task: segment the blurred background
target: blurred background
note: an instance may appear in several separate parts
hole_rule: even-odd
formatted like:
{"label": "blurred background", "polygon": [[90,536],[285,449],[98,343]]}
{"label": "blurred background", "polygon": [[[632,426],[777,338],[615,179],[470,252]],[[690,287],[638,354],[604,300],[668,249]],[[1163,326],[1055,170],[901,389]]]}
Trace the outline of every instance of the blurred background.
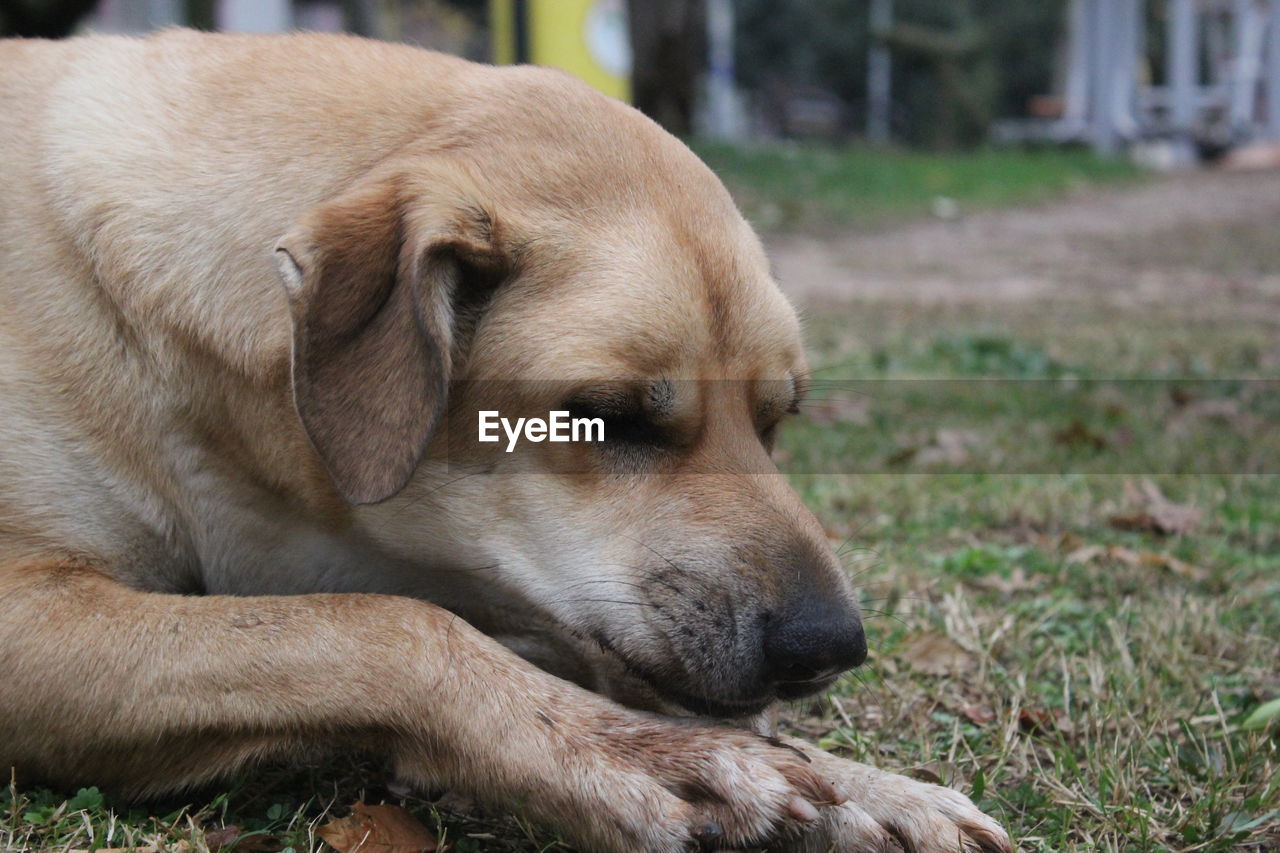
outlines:
{"label": "blurred background", "polygon": [[77,31],[138,32],[175,25],[235,31],[342,30],[444,50],[483,61],[530,62],[565,67],[614,96],[631,101],[676,134],[725,139],[817,139],[834,142],[895,143],[944,151],[995,142],[1085,144],[1106,155],[1136,150],[1141,161],[1168,168],[1255,142],[1280,138],[1280,49],[1274,35],[1280,11],[1278,0],[1039,0],[1027,3],[974,0],[659,0],[628,3],[623,0],[0,0],[0,34],[57,37]]}
{"label": "blurred background", "polygon": [[[641,109],[682,138],[719,174],[765,240],[777,278],[804,315],[815,381],[802,415],[782,432],[775,458],[826,527],[863,595],[872,660],[825,697],[788,709],[788,729],[842,755],[959,788],[1010,827],[1021,851],[1280,851],[1280,471],[1280,0],[415,0],[0,0],[0,34],[57,37],[79,32],[137,33],[177,25],[233,31],[343,30],[501,63],[555,64]],[[166,811],[124,811],[95,790],[0,792],[0,849],[95,849],[106,833],[201,851],[252,837],[255,851],[319,849],[312,828],[363,793],[380,769],[352,761],[323,772],[262,768]],[[564,850],[554,840],[458,804],[405,801],[458,852]]]}

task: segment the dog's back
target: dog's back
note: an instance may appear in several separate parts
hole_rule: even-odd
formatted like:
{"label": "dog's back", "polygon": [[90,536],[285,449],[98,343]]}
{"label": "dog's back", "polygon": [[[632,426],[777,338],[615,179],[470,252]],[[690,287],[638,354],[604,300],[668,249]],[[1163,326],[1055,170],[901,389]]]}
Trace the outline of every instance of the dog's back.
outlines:
{"label": "dog's back", "polygon": [[[215,36],[175,31],[144,39],[110,37],[0,42],[0,325],[0,542],[7,558],[56,546],[155,567],[182,563],[185,500],[173,483],[193,418],[216,430],[219,405],[288,417],[281,400],[221,400],[247,391],[278,386],[289,365],[289,320],[271,248],[299,214],[396,149],[422,137],[429,116],[439,113],[451,76],[485,74],[481,67],[419,50],[349,38],[297,35],[287,37]],[[192,387],[200,387],[212,411],[192,413]],[[147,585],[182,585],[147,577]]]}

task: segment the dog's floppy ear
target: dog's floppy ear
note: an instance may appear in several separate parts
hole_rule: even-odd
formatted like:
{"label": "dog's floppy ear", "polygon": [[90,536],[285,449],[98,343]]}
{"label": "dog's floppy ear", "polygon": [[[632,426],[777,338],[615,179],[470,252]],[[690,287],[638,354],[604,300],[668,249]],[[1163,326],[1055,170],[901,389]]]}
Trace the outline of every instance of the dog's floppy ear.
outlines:
{"label": "dog's floppy ear", "polygon": [[410,478],[444,412],[451,369],[454,296],[478,277],[469,273],[475,264],[484,271],[480,278],[490,282],[497,263],[491,216],[436,186],[430,198],[422,198],[402,173],[368,177],[340,196],[309,211],[277,245],[277,259],[286,285],[293,323],[292,382],[295,405],[307,433],[343,495],[353,503],[376,503],[398,492]]}

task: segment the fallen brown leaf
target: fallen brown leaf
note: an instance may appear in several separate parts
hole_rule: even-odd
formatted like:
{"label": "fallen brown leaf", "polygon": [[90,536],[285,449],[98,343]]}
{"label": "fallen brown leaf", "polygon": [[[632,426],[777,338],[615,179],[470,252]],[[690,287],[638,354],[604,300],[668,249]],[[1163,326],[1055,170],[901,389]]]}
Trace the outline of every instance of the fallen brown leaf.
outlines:
{"label": "fallen brown leaf", "polygon": [[1075,727],[1069,715],[1065,710],[1058,708],[1051,709],[1039,708],[1024,708],[1019,711],[1018,718],[1018,724],[1021,731],[1030,734],[1040,734],[1055,731],[1068,735],[1074,733]]}
{"label": "fallen brown leaf", "polygon": [[1196,581],[1205,581],[1210,574],[1207,570],[1190,564],[1166,553],[1144,552],[1135,552],[1129,549],[1113,545],[1109,550],[1109,556],[1130,566],[1163,569],[1185,579]]}
{"label": "fallen brown leaf", "polygon": [[914,669],[929,675],[943,676],[973,669],[976,665],[973,655],[949,637],[934,632],[926,632],[915,636],[906,643],[898,656],[909,662]]}
{"label": "fallen brown leaf", "polygon": [[935,432],[932,443],[920,450],[914,461],[921,466],[949,465],[955,467],[963,466],[970,461],[970,449],[980,443],[980,436],[972,430],[941,428]]}
{"label": "fallen brown leaf", "polygon": [[341,853],[428,853],[437,849],[437,841],[421,822],[408,811],[396,805],[367,805],[362,802],[355,802],[350,816],[333,820],[318,829],[316,834]]}
{"label": "fallen brown leaf", "polygon": [[[93,853],[158,853],[162,849],[156,845],[143,845],[141,846],[106,848],[99,848]],[[180,839],[177,843],[163,847],[166,853],[187,853],[190,849],[190,843]],[[88,849],[68,848],[64,853],[89,853]]]}
{"label": "fallen brown leaf", "polygon": [[983,576],[971,579],[970,583],[975,586],[1007,595],[1041,588],[1048,582],[1047,576],[1039,573],[1029,576],[1022,567],[1016,567],[1007,579],[997,575]]}
{"label": "fallen brown leaf", "polygon": [[1205,569],[1188,563],[1167,553],[1140,552],[1121,546],[1083,546],[1065,557],[1067,563],[1091,563],[1103,558],[1118,562],[1133,568],[1152,568],[1167,571],[1185,579],[1200,582],[1208,579],[1210,573]]}
{"label": "fallen brown leaf", "polygon": [[1056,535],[1042,535],[1035,537],[1035,542],[1041,549],[1061,553],[1070,553],[1084,546],[1084,540],[1077,534],[1070,532],[1063,532]]}
{"label": "fallen brown leaf", "polygon": [[961,714],[975,724],[981,726],[988,725],[996,719],[996,714],[991,708],[984,706],[972,705],[968,705],[961,710]]}
{"label": "fallen brown leaf", "polygon": [[242,831],[239,826],[233,824],[217,828],[204,830],[204,841],[210,849],[215,851],[232,844],[240,835]]}
{"label": "fallen brown leaf", "polygon": [[904,446],[893,452],[885,458],[885,464],[890,467],[895,467],[904,465],[912,460],[919,451],[919,447],[908,446]]}
{"label": "fallen brown leaf", "polygon": [[938,760],[934,760],[904,770],[905,774],[915,779],[937,785],[947,785],[949,781],[956,778],[959,774],[958,766],[952,762]]}
{"label": "fallen brown leaf", "polygon": [[1227,423],[1235,423],[1241,419],[1241,401],[1234,398],[1214,398],[1194,401],[1188,404],[1181,413],[1184,418],[1201,418],[1220,421]]}
{"label": "fallen brown leaf", "polygon": [[1154,533],[1162,535],[1178,535],[1190,533],[1203,517],[1203,510],[1193,506],[1178,504],[1168,500],[1152,481],[1145,479],[1137,484],[1130,480],[1125,481],[1125,496],[1131,504],[1135,504],[1139,507],[1135,512],[1113,515],[1109,520],[1110,525],[1118,529]]}
{"label": "fallen brown leaf", "polygon": [[1041,708],[1024,708],[1019,713],[1018,718],[1019,728],[1023,731],[1029,733],[1042,733],[1054,729],[1055,718],[1048,710]]}
{"label": "fallen brown leaf", "polygon": [[1064,709],[1055,708],[1052,712],[1056,727],[1065,734],[1074,734],[1075,726],[1070,716]]}
{"label": "fallen brown leaf", "polygon": [[931,433],[914,433],[909,436],[898,438],[899,449],[884,459],[888,466],[897,466],[909,463],[922,467],[931,467],[943,465],[958,467],[968,464],[971,458],[970,450],[982,444],[982,437],[976,431],[941,427]]}
{"label": "fallen brown leaf", "polygon": [[1071,422],[1068,426],[1055,432],[1053,436],[1054,443],[1071,447],[1086,447],[1096,451],[1101,451],[1108,446],[1107,439],[1102,435],[1092,430],[1079,420]]}
{"label": "fallen brown leaf", "polygon": [[1064,562],[1070,564],[1088,564],[1093,563],[1106,554],[1107,550],[1106,546],[1096,545],[1089,545],[1076,548],[1065,556]]}
{"label": "fallen brown leaf", "polygon": [[851,424],[861,426],[870,424],[871,397],[857,395],[852,392],[845,392],[843,396],[835,396],[814,400],[805,404],[804,408],[806,417],[815,424],[827,426],[838,424]]}

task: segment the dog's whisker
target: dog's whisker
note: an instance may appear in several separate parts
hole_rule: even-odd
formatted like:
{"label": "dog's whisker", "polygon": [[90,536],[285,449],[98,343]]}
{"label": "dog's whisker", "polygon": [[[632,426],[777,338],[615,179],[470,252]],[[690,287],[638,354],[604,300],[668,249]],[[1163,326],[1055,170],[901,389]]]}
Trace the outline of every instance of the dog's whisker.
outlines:
{"label": "dog's whisker", "polygon": [[437,485],[425,492],[405,502],[397,511],[397,515],[408,509],[416,507],[442,490],[465,480],[486,473],[483,469],[468,472]]}
{"label": "dog's whisker", "polygon": [[577,597],[570,596],[553,599],[553,602],[558,604],[579,603],[602,603],[635,606],[636,607],[648,607],[656,609],[661,609],[663,605],[653,602],[648,602],[620,599]]}
{"label": "dog's whisker", "polygon": [[[872,689],[859,671],[854,670],[846,674],[857,684],[859,694],[870,698],[871,702],[884,714],[884,705],[878,693]],[[873,673],[877,673],[874,667],[864,665],[864,671]]]}
{"label": "dog's whisker", "polygon": [[895,613],[875,609],[871,609],[863,607],[862,611],[864,618],[869,615],[875,618],[883,618],[892,620],[907,628],[910,624],[901,616]]}
{"label": "dog's whisker", "polygon": [[501,571],[501,564],[497,563],[492,563],[476,566],[441,566],[437,568],[433,568],[433,572],[437,571],[442,573],[463,574],[478,574],[486,572],[496,572]]}
{"label": "dog's whisker", "polygon": [[[684,576],[687,572],[669,558],[639,539],[620,533],[621,537],[634,542],[649,551],[663,561],[679,575]],[[656,573],[651,571],[649,574],[651,580],[669,587],[674,592],[678,594],[683,593],[679,587],[663,578]]]}

